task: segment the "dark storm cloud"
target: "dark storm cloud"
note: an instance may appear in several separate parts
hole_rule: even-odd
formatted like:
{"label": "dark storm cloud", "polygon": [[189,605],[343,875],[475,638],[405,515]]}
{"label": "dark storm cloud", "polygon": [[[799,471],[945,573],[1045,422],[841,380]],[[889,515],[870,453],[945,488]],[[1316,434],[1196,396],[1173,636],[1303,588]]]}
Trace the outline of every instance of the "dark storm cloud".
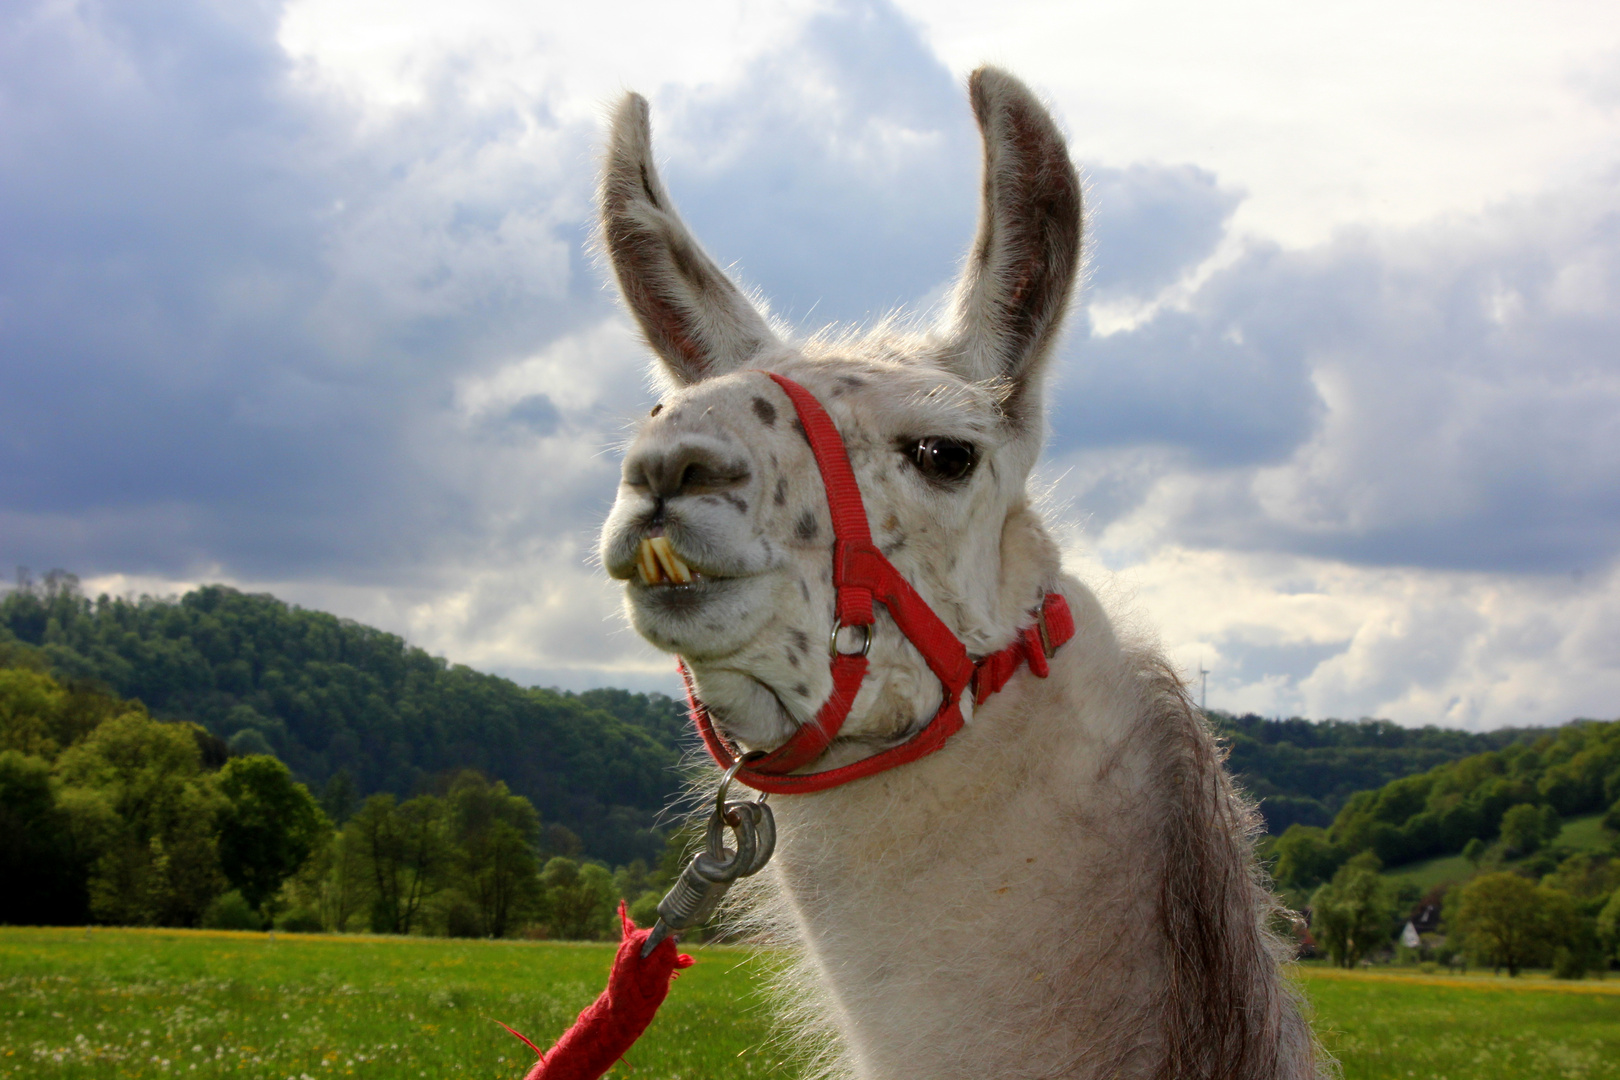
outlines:
{"label": "dark storm cloud", "polygon": [[[611,296],[587,256],[595,128],[559,122],[545,98],[475,105],[453,65],[425,84],[422,104],[362,119],[342,99],[299,82],[276,41],[278,6],[32,4],[0,25],[0,562],[178,576],[204,569],[244,580],[322,579],[386,585],[511,562],[548,538],[588,539],[613,492],[614,446],[644,397],[627,340],[580,355],[620,357],[593,397],[524,383],[475,416],[462,412],[462,388],[589,337],[614,317]],[[1077,503],[1106,522],[1158,498],[1171,541],[1308,552],[1361,561],[1495,569],[1592,569],[1613,557],[1620,514],[1611,465],[1619,457],[1617,206],[1612,182],[1414,232],[1346,236],[1304,253],[1258,245],[1135,328],[1090,337],[1080,310],[1053,391],[1053,458],[1088,463]],[[952,276],[974,228],[980,150],[963,88],[892,4],[847,2],[827,9],[733,82],[694,89],[647,87],[667,182],[698,237],[788,318],[815,326],[934,298]],[[1193,165],[1090,165],[1090,301],[1145,304],[1210,258],[1242,195]],[[1075,158],[1086,162],[1085,131],[1074,131]]]}
{"label": "dark storm cloud", "polygon": [[609,310],[593,287],[578,288],[580,222],[547,220],[550,203],[583,190],[542,190],[512,163],[491,169],[483,158],[516,147],[527,125],[538,126],[567,157],[588,154],[589,132],[561,130],[538,106],[527,115],[472,110],[449,94],[399,123],[366,134],[341,103],[298,89],[276,40],[277,5],[107,5],[35,5],[0,28],[0,344],[5,379],[0,399],[0,514],[9,558],[42,565],[173,574],[213,563],[239,575],[397,572],[476,524],[414,444],[424,416],[443,410],[451,380]]}

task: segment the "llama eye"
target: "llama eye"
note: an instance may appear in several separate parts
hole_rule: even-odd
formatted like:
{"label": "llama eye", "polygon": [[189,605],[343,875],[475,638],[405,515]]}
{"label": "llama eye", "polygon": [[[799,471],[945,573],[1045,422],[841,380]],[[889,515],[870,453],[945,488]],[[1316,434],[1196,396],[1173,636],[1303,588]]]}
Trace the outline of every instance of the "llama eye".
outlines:
{"label": "llama eye", "polygon": [[907,446],[906,452],[913,463],[926,478],[942,482],[953,482],[965,479],[973,470],[977,462],[976,449],[972,444],[943,437],[925,437]]}

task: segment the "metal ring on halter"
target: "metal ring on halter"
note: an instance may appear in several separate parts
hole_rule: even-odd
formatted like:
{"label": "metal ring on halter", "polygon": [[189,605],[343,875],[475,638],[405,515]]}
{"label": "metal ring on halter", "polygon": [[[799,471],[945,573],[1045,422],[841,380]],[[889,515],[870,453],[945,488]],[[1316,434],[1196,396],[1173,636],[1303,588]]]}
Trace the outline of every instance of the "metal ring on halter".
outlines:
{"label": "metal ring on halter", "polygon": [[735,821],[730,820],[726,812],[726,797],[730,785],[736,774],[744,765],[744,755],[739,755],[731,766],[726,770],[718,787],[715,799],[714,816],[731,825],[736,825]]}
{"label": "metal ring on halter", "polygon": [[[829,655],[835,658],[841,655],[857,655],[864,657],[868,655],[872,642],[872,628],[870,624],[854,624],[842,625],[834,624],[829,639]],[[838,648],[838,635],[842,629],[860,629],[863,633],[863,641],[859,653],[841,653]]]}

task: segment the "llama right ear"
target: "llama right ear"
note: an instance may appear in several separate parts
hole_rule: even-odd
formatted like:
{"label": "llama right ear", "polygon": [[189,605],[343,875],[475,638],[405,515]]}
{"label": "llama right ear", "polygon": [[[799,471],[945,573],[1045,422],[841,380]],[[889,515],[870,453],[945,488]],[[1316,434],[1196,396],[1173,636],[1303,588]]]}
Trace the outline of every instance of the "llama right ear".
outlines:
{"label": "llama right ear", "polygon": [[1004,384],[1003,411],[1011,422],[1024,426],[1038,415],[1039,384],[1043,363],[1052,351],[1079,267],[1082,225],[1082,188],[1056,123],[1032,92],[1019,81],[997,68],[983,67],[972,73],[968,89],[982,136],[984,153],[983,192],[978,231],[954,297],[954,322],[947,359],[965,378]]}
{"label": "llama right ear", "polygon": [[648,342],[680,385],[690,384],[740,368],[777,340],[761,313],[707,255],[681,221],[661,183],[652,160],[648,104],[642,96],[628,93],[614,113],[599,195],[603,240],[624,298]]}

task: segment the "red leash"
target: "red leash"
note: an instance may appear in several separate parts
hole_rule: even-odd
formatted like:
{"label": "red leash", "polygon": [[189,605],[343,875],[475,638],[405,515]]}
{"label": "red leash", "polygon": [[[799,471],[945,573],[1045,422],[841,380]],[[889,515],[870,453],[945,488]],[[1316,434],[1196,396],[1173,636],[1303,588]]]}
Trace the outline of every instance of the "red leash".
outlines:
{"label": "red leash", "polygon": [[[939,750],[963,725],[962,694],[971,691],[977,705],[999,690],[1026,662],[1037,677],[1047,677],[1050,657],[1075,634],[1072,615],[1061,593],[1044,594],[1031,626],[1023,628],[1010,646],[974,662],[963,644],[872,542],[868,518],[843,441],[825,408],[801,385],[779,374],[767,372],[793,402],[822,475],[834,529],[833,580],[836,592],[835,624],[829,643],[834,690],[811,723],[803,725],[775,751],[744,758],[719,735],[683,661],[680,665],[695,725],[714,761],[743,783],[767,794],[817,792],[907,763]],[[644,960],[639,953],[653,931],[636,929],[620,904],[623,938],[605,991],[546,1054],[508,1027],[541,1056],[524,1080],[596,1080],[620,1059],[646,1028],[666,995],[676,969],[691,965],[692,957],[675,954],[674,938],[662,937]],[[796,772],[819,758],[841,731],[867,672],[875,603],[881,603],[942,684],[944,700],[934,717],[908,740],[853,763],[813,773]],[[865,643],[857,654],[837,651],[838,630],[852,627],[862,628]],[[661,902],[660,936],[685,927],[680,922],[663,923],[663,913],[680,886]],[[717,802],[724,804],[724,784]]]}
{"label": "red leash", "polygon": [[691,966],[693,958],[676,952],[674,938],[665,938],[645,959],[640,956],[641,947],[651,931],[635,928],[622,902],[619,909],[623,935],[606,988],[593,1004],[587,1007],[549,1052],[544,1053],[530,1040],[506,1024],[507,1030],[534,1049],[539,1058],[524,1080],[597,1080],[623,1056],[647,1028],[666,996],[677,970]]}

